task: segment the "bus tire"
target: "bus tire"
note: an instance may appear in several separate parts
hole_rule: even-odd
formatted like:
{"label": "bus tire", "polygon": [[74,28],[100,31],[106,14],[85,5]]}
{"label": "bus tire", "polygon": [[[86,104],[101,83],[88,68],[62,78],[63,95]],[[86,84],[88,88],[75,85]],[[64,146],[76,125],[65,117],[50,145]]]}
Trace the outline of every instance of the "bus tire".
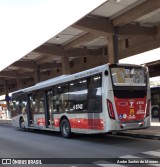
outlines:
{"label": "bus tire", "polygon": [[25,123],[23,118],[21,117],[19,121],[19,124],[20,130],[25,131]]}
{"label": "bus tire", "polygon": [[63,119],[60,124],[60,129],[63,137],[68,138],[72,137],[71,136],[71,127],[69,121],[67,119]]}

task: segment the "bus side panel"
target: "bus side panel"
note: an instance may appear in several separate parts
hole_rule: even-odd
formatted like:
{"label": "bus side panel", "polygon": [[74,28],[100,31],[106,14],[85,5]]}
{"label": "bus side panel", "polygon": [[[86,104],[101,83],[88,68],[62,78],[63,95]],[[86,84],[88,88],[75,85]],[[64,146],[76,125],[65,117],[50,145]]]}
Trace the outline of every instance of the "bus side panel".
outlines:
{"label": "bus side panel", "polygon": [[[100,101],[99,105],[102,105],[101,110],[94,111],[94,106],[92,109],[93,109],[93,113],[91,109],[90,111],[90,113],[76,113],[76,119],[71,121],[74,122],[73,132],[74,130],[77,133],[93,134],[94,133],[105,133],[106,131],[106,124],[105,126],[106,120],[106,109],[105,111],[106,104],[104,104],[104,102],[106,94],[104,86],[106,86],[106,81],[108,78],[106,80],[106,76],[104,75],[104,71],[106,70],[106,66],[102,71],[102,78],[101,97],[101,103]],[[98,101],[96,101],[94,102],[98,105]]]}
{"label": "bus side panel", "polygon": [[27,114],[22,114],[22,116],[24,120],[25,124],[25,128],[28,128],[28,121]]}
{"label": "bus side panel", "polygon": [[45,121],[45,115],[43,114],[34,114],[34,126],[37,127],[45,127],[46,122]]}
{"label": "bus side panel", "polygon": [[88,132],[93,130],[102,131],[104,130],[103,119],[101,115],[101,113],[87,113],[85,114],[76,114],[75,124],[75,128],[77,129],[88,130]]}
{"label": "bus side panel", "polygon": [[[112,89],[113,91],[112,84],[110,75],[110,71],[109,73],[106,77],[104,74],[102,85],[103,90],[102,88],[103,96],[102,95],[103,99],[102,97],[103,107],[103,114],[105,127],[104,128],[106,133],[108,132],[117,130],[117,127],[115,119],[111,119],[109,116],[107,103],[107,99],[111,101],[114,101],[113,97],[113,93]],[[114,108],[114,103],[113,106]],[[108,70],[109,72],[109,69]]]}
{"label": "bus side panel", "polygon": [[18,115],[12,118],[11,123],[13,127],[19,127],[19,122],[21,117],[22,117],[25,123],[25,128],[28,128],[28,121],[27,116],[25,113],[24,115],[22,114],[20,115]]}
{"label": "bus side panel", "polygon": [[92,134],[93,133],[100,133],[104,132],[104,128],[103,119],[100,113],[86,113],[84,114],[67,114],[63,115],[55,114],[54,117],[54,123],[55,129],[56,131],[60,131],[60,121],[63,119],[68,119],[69,122],[71,127],[71,132],[78,133]]}
{"label": "bus side panel", "polygon": [[12,126],[15,127],[19,127],[19,123],[20,115],[13,117],[11,121]]}

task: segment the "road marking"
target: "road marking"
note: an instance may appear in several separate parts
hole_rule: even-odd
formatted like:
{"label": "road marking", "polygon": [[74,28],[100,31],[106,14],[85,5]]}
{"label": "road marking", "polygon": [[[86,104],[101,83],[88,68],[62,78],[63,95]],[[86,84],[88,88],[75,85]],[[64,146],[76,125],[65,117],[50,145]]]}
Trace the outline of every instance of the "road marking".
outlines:
{"label": "road marking", "polygon": [[[131,155],[128,155],[119,157],[120,158],[128,159],[132,158],[145,159],[147,159],[143,157],[139,157]],[[157,156],[159,156],[160,158],[160,153],[155,151],[148,151],[146,152],[142,152],[140,153],[147,154]],[[150,166],[158,166],[159,167],[159,164],[147,164],[148,166],[152,165]]]}
{"label": "road marking", "polygon": [[97,165],[103,167],[112,167],[110,166],[115,167],[127,167],[127,166],[116,164],[108,164],[108,162],[106,161],[96,161],[98,162],[93,162]]}
{"label": "road marking", "polygon": [[[126,166],[119,164],[108,164],[108,162],[106,161],[98,161],[93,163],[95,164],[102,167],[111,167],[109,166],[116,167],[126,167]],[[140,152],[143,154],[146,154],[158,157],[160,157],[160,152],[156,151],[148,151],[144,152]],[[126,156],[121,156],[117,158],[130,159],[130,158],[133,159],[131,158],[136,159],[146,159],[148,158],[133,156],[135,155],[124,155]],[[152,165],[150,166],[155,166],[159,167],[159,164],[147,164],[148,166]]]}
{"label": "road marking", "polygon": [[126,158],[124,159],[133,158],[139,158],[141,157],[137,157],[132,155],[124,155],[126,156],[121,156],[118,158]]}
{"label": "road marking", "polygon": [[155,166],[159,167],[160,165],[160,164],[146,164],[148,165]]}
{"label": "road marking", "polygon": [[141,153],[146,154],[154,156],[160,157],[160,152],[154,151],[145,151],[147,152],[143,152]]}

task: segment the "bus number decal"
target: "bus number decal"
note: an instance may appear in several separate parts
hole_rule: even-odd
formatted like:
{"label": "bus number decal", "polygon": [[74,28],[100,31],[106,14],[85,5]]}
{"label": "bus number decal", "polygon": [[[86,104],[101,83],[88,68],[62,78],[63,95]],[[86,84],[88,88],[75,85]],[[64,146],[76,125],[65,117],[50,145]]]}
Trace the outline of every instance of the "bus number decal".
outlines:
{"label": "bus number decal", "polygon": [[144,104],[144,101],[137,101],[137,104]]}
{"label": "bus number decal", "polygon": [[74,106],[73,104],[73,109],[76,110],[83,110],[83,104],[75,104]]}

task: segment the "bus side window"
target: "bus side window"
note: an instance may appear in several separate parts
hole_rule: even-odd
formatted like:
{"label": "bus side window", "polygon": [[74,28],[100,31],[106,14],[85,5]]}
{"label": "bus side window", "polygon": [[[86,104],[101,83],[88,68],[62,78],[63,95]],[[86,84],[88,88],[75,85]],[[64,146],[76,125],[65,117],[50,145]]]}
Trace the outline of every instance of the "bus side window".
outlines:
{"label": "bus side window", "polygon": [[86,112],[87,110],[87,98],[88,94],[87,83],[87,79],[82,79],[80,80],[79,80],[69,83],[69,91],[68,95],[69,109],[70,112],[74,111],[75,112]]}
{"label": "bus side window", "polygon": [[53,111],[56,112],[61,113],[66,111],[66,109],[67,105],[66,107],[68,100],[68,93],[67,95],[68,89],[68,85],[66,84],[64,85],[59,85],[54,87],[53,90],[54,95],[53,96]]}
{"label": "bus side window", "polygon": [[88,108],[89,112],[102,112],[102,83],[101,79],[102,81],[101,75],[95,75],[97,76],[90,77],[88,81]]}
{"label": "bus side window", "polygon": [[43,91],[38,91],[36,92],[35,93],[35,113],[38,114],[44,114],[44,95]]}

